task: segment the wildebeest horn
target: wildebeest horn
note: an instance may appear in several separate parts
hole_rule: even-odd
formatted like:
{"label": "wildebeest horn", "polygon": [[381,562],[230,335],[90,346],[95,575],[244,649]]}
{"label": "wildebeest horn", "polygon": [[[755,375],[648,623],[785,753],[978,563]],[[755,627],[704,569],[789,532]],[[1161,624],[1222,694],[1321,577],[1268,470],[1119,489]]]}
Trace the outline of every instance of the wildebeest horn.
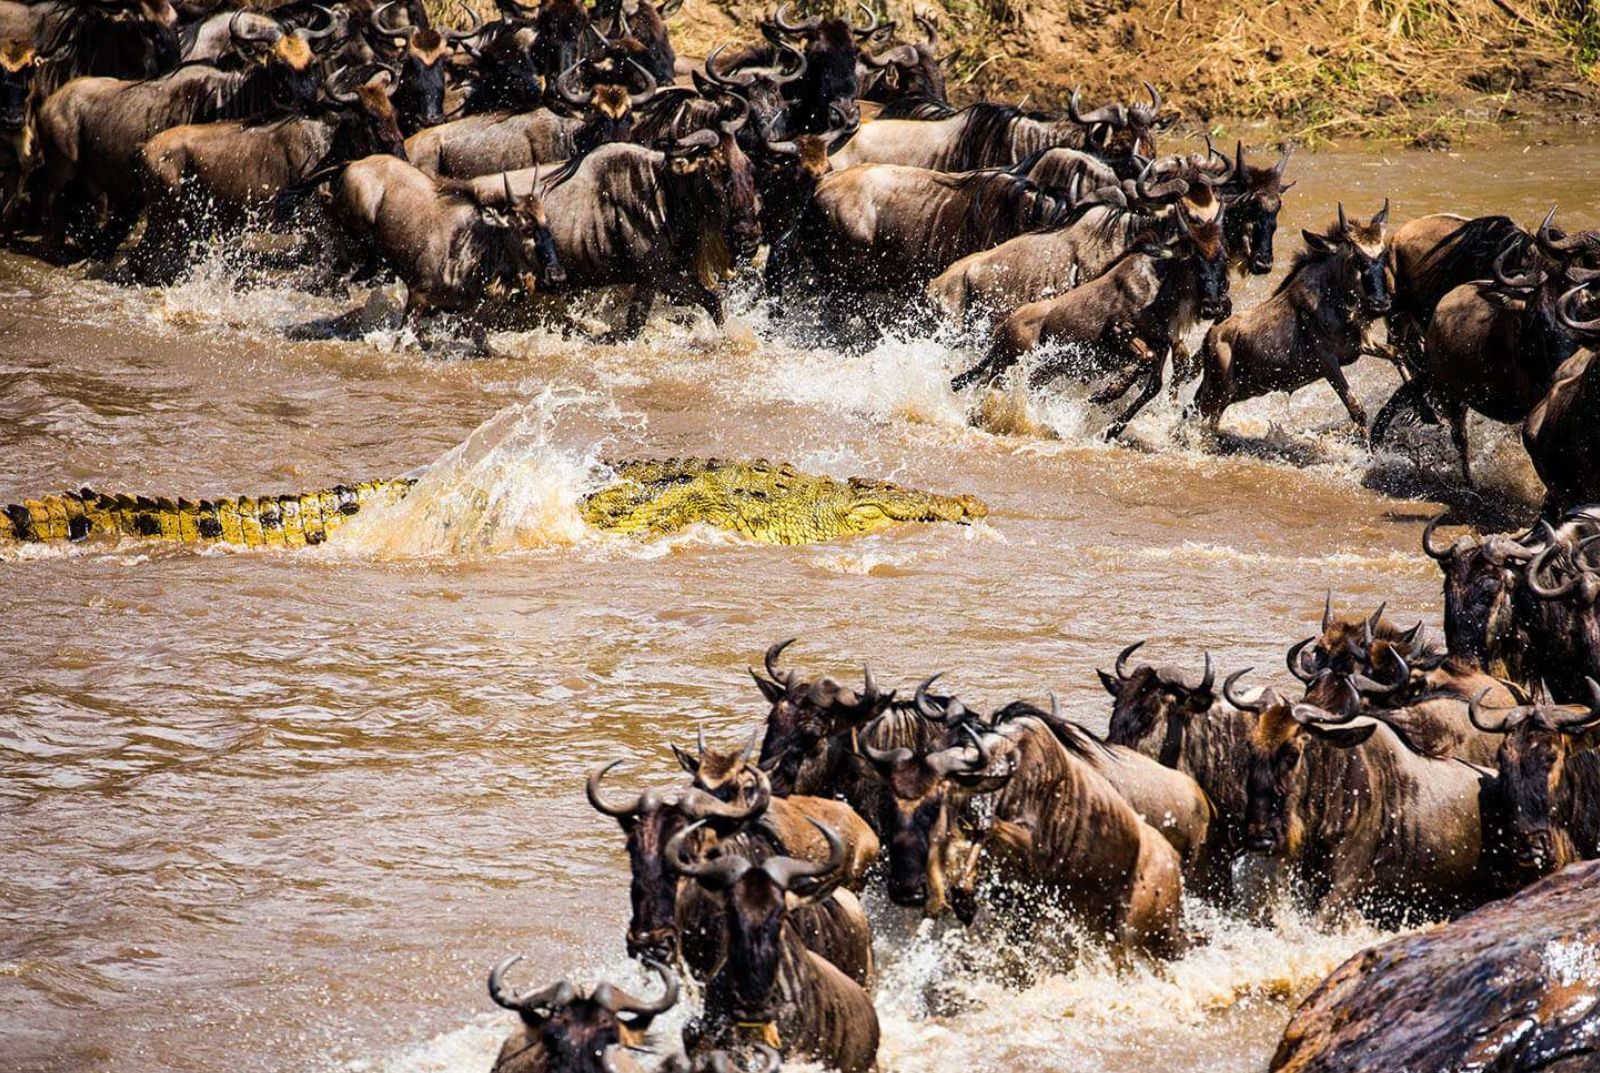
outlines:
{"label": "wildebeest horn", "polygon": [[742,80],[719,73],[716,67],[716,61],[718,57],[727,46],[726,42],[716,46],[706,58],[703,68],[708,79],[715,84],[729,88],[742,88],[748,85],[754,79],[753,75],[747,76]]}
{"label": "wildebeest horn", "polygon": [[1432,519],[1425,526],[1422,536],[1422,547],[1427,556],[1439,562],[1448,562],[1452,557],[1452,551],[1453,545],[1442,550],[1436,549],[1432,542],[1433,533],[1438,525],[1442,523],[1449,511],[1445,511]]}
{"label": "wildebeest horn", "polygon": [[1338,715],[1315,705],[1307,703],[1298,703],[1292,706],[1290,713],[1296,722],[1308,725],[1340,726],[1354,721],[1361,714],[1358,710],[1346,715]]}
{"label": "wildebeest horn", "polygon": [[1570,713],[1552,720],[1552,726],[1558,731],[1564,733],[1578,733],[1589,729],[1600,724],[1600,682],[1596,682],[1594,678],[1586,676],[1585,680],[1590,696],[1587,711],[1580,713]]}
{"label": "wildebeest horn", "polygon": [[769,676],[776,682],[787,684],[789,676],[786,672],[780,672],[777,668],[777,661],[785,649],[797,641],[796,636],[769,646],[764,655],[764,666]]}
{"label": "wildebeest horn", "polygon": [[1387,697],[1397,693],[1409,683],[1410,667],[1404,658],[1397,649],[1389,649],[1398,665],[1398,671],[1395,682],[1389,683],[1382,683],[1361,674],[1350,675],[1350,680],[1360,694],[1372,693]]}
{"label": "wildebeest horn", "polygon": [[1496,283],[1508,289],[1525,290],[1536,287],[1542,282],[1543,273],[1536,268],[1530,272],[1514,276],[1510,275],[1507,270],[1507,260],[1516,250],[1516,243],[1509,243],[1496,257],[1491,266],[1491,270]]}
{"label": "wildebeest horn", "polygon": [[1492,726],[1485,723],[1482,718],[1482,703],[1484,699],[1491,691],[1493,687],[1485,687],[1474,697],[1469,700],[1468,713],[1471,724],[1482,733],[1506,733],[1510,728],[1510,715],[1503,717],[1500,723]]}
{"label": "wildebeest horn", "polygon": [[507,171],[503,170],[502,175],[503,190],[508,207],[514,204],[515,200]]}
{"label": "wildebeest horn", "polygon": [[1097,123],[1111,123],[1117,125],[1126,125],[1126,116],[1121,106],[1116,104],[1108,105],[1087,114],[1080,113],[1081,95],[1080,90],[1075,88],[1069,98],[1068,109],[1069,118],[1080,126],[1087,127]]}
{"label": "wildebeest horn", "polygon": [[335,32],[340,17],[332,10],[319,4],[315,4],[312,6],[326,18],[326,24],[320,29],[313,30],[309,27],[300,28],[298,35],[304,40],[308,42],[319,40],[326,38]]}
{"label": "wildebeest horn", "polygon": [[937,51],[940,41],[940,36],[938,24],[924,13],[916,10],[913,14],[913,21],[925,32],[925,44],[930,50]]}
{"label": "wildebeest horn", "polygon": [[607,983],[602,984],[596,988],[592,996],[595,1001],[615,1014],[625,1014],[637,1016],[642,1023],[634,1025],[640,1028],[647,1027],[650,1020],[672,1008],[677,1002],[679,995],[679,981],[676,973],[665,965],[652,959],[645,959],[644,964],[658,974],[662,981],[664,990],[659,998],[651,1002],[645,1002]]}
{"label": "wildebeest horn", "polygon": [[1304,650],[1316,641],[1316,637],[1308,637],[1289,648],[1286,657],[1286,662],[1288,669],[1294,677],[1303,683],[1308,685],[1315,681],[1317,672],[1306,670],[1305,663]]}
{"label": "wildebeest horn", "polygon": [[1376,631],[1381,623],[1383,614],[1386,609],[1387,601],[1383,601],[1366,621],[1366,643],[1371,644],[1371,637]]}
{"label": "wildebeest horn", "polygon": [[1293,144],[1289,143],[1285,147],[1278,162],[1274,166],[1273,170],[1279,181],[1281,186],[1281,180],[1291,156],[1294,148]]}
{"label": "wildebeest horn", "polygon": [[626,61],[643,79],[645,88],[637,93],[629,93],[629,99],[631,104],[636,107],[643,104],[656,94],[658,83],[654,75],[635,59],[630,58]]}
{"label": "wildebeest horn", "polygon": [[1551,540],[1529,563],[1525,572],[1527,586],[1533,594],[1543,599],[1560,599],[1572,592],[1579,582],[1579,573],[1575,572],[1564,581],[1553,587],[1546,586],[1539,579],[1548,558],[1562,547],[1558,541]]}
{"label": "wildebeest horn", "polygon": [[664,848],[663,857],[668,866],[680,874],[700,880],[705,880],[718,887],[724,887],[736,881],[751,865],[746,858],[733,854],[725,854],[709,860],[691,860],[685,853],[689,837],[696,831],[705,826],[706,821],[700,820],[691,824],[673,836]]}
{"label": "wildebeest horn", "polygon": [[1535,237],[1542,249],[1554,258],[1559,260],[1583,247],[1581,237],[1567,236],[1563,233],[1560,238],[1551,225],[1557,210],[1554,205],[1537,230]]}
{"label": "wildebeest horn", "polygon": [[527,1016],[534,1016],[538,1010],[562,1006],[572,1002],[575,997],[575,990],[569,982],[563,979],[544,988],[521,996],[506,985],[504,978],[509,969],[523,959],[521,954],[504,958],[491,969],[488,980],[488,990],[491,998],[497,1005]]}
{"label": "wildebeest horn", "polygon": [[1586,281],[1564,293],[1557,304],[1557,312],[1560,322],[1566,327],[1575,332],[1586,333],[1600,332],[1600,318],[1579,321],[1574,315],[1581,293],[1585,291],[1588,285]]}
{"label": "wildebeest horn", "polygon": [[1114,666],[1114,670],[1119,680],[1126,680],[1128,676],[1125,670],[1126,663],[1133,653],[1145,644],[1147,640],[1141,640],[1127,646],[1118,654]]}
{"label": "wildebeest horn", "polygon": [[1260,695],[1253,701],[1247,701],[1235,692],[1235,686],[1242,677],[1252,671],[1254,667],[1248,667],[1230,674],[1224,681],[1223,688],[1223,694],[1228,703],[1238,710],[1261,713],[1271,706]]}
{"label": "wildebeest horn", "polygon": [[1236,141],[1236,149],[1234,161],[1234,175],[1243,177],[1246,173],[1246,165],[1244,152],[1242,143],[1242,139]]}
{"label": "wildebeest horn", "polygon": [[596,811],[614,818],[622,818],[636,813],[642,803],[643,795],[637,795],[626,805],[608,803],[601,795],[600,786],[604,776],[616,767],[625,762],[625,758],[618,758],[593,770],[586,781],[586,794],[590,804]]}
{"label": "wildebeest horn", "polygon": [[387,0],[389,1],[374,9],[369,17],[370,24],[377,33],[396,42],[404,42],[410,39],[410,29],[393,29],[384,24],[384,13],[390,8],[396,6],[399,0]]}
{"label": "wildebeest horn", "polygon": [[911,760],[915,754],[911,749],[903,747],[885,750],[874,747],[867,740],[882,721],[882,716],[865,727],[857,737],[856,743],[859,750],[873,765],[886,774],[898,766]]}
{"label": "wildebeest horn", "polygon": [[923,681],[918,685],[914,694],[914,705],[919,714],[931,721],[943,723],[947,716],[947,712],[935,705],[927,696],[927,689],[945,673],[941,671],[934,674]]}
{"label": "wildebeest horn", "polygon": [[1390,199],[1386,197],[1382,208],[1370,219],[1369,224],[1374,227],[1381,227],[1385,226],[1390,209]]}
{"label": "wildebeest horn", "polygon": [[943,750],[927,757],[926,764],[930,770],[942,776],[963,773],[980,773],[988,768],[992,755],[992,750],[983,740],[970,723],[962,723],[961,730],[971,741],[978,756],[975,761],[967,756],[967,747],[961,746]]}
{"label": "wildebeest horn", "polygon": [[1152,103],[1148,109],[1142,105],[1133,105],[1127,111],[1132,118],[1139,120],[1143,125],[1148,125],[1154,121],[1160,111],[1162,103],[1162,96],[1150,82],[1146,81],[1143,85],[1150,97]]}
{"label": "wildebeest horn", "polygon": [[1198,684],[1190,687],[1191,691],[1197,693],[1205,693],[1211,690],[1215,681],[1214,663],[1208,649],[1204,654],[1204,661],[1202,678]]}
{"label": "wildebeest horn", "polygon": [[484,24],[483,20],[476,10],[463,2],[461,6],[473,23],[469,29],[461,31],[444,30],[442,36],[453,44],[458,44],[463,40],[475,37],[482,32]]}
{"label": "wildebeest horn", "polygon": [[1349,226],[1345,211],[1341,202],[1339,202],[1337,208],[1338,228],[1341,236],[1348,236],[1349,232]]}
{"label": "wildebeest horn", "polygon": [[257,26],[242,26],[239,21],[242,16],[248,13],[244,10],[235,11],[228,24],[229,36],[235,40],[266,42],[270,43],[278,41],[282,36],[282,29],[273,23],[269,29],[263,29]]}
{"label": "wildebeest horn", "polygon": [[822,836],[829,846],[829,858],[822,863],[793,857],[781,856],[770,858],[760,866],[779,888],[786,890],[797,880],[827,876],[837,871],[845,862],[845,848],[842,840],[832,827],[808,816],[807,820]]}
{"label": "wildebeest horn", "polygon": [[820,23],[820,18],[810,19],[803,23],[792,23],[784,16],[790,5],[789,0],[785,0],[776,10],[772,18],[773,24],[781,31],[788,34],[804,34],[814,31]]}
{"label": "wildebeest horn", "polygon": [[857,26],[852,19],[852,31],[857,37],[868,38],[878,32],[882,25],[879,16],[861,0],[857,0],[856,7],[867,14],[868,22],[865,26]]}
{"label": "wildebeest horn", "polygon": [[718,125],[720,130],[727,135],[734,135],[747,124],[751,113],[751,107],[748,100],[741,96],[735,95],[734,99],[738,110],[737,114],[733,117],[720,121]]}
{"label": "wildebeest horn", "polygon": [[570,77],[576,74],[586,61],[580,59],[558,75],[554,83],[556,91],[563,101],[573,108],[582,109],[587,107],[592,97],[592,93],[575,92],[568,83]]}
{"label": "wildebeest horn", "polygon": [[790,55],[797,61],[794,70],[786,73],[781,72],[776,57],[770,76],[777,85],[785,85],[798,80],[806,73],[808,66],[808,60],[805,53],[786,42],[779,42],[778,47],[779,51]]}
{"label": "wildebeest horn", "polygon": [[914,66],[921,59],[914,45],[905,44],[893,47],[876,55],[862,53],[861,62],[870,68],[879,69],[892,65],[904,67]]}
{"label": "wildebeest horn", "polygon": [[745,768],[754,774],[756,781],[747,803],[742,805],[724,801],[703,790],[692,788],[686,791],[679,806],[682,812],[692,820],[705,820],[714,819],[735,822],[745,822],[765,813],[771,802],[771,783],[765,772],[746,763]]}

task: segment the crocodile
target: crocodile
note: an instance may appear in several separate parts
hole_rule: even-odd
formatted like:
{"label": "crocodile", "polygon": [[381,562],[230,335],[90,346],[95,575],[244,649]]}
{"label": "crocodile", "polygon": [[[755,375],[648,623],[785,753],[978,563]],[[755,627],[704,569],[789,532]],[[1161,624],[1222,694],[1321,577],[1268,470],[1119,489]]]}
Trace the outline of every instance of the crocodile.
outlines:
{"label": "crocodile", "polygon": [[[601,531],[645,537],[665,535],[698,523],[735,532],[757,543],[801,544],[878,531],[905,522],[947,522],[967,524],[988,516],[986,504],[974,497],[937,495],[888,482],[858,478],[843,481],[764,461],[677,458],[607,463],[610,482],[581,499],[580,510],[586,522]],[[224,544],[251,547],[301,547],[321,544],[351,517],[369,508],[399,503],[416,483],[414,478],[396,478],[294,494],[195,499],[100,493],[88,488],[0,507],[0,542],[76,542],[98,536],[142,538],[187,544]]]}

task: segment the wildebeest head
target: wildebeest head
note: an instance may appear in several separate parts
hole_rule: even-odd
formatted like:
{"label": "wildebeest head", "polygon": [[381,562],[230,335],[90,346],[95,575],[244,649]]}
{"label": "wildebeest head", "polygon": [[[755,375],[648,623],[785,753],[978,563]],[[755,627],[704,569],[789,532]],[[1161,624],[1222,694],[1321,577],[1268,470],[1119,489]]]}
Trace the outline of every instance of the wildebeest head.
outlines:
{"label": "wildebeest head", "polygon": [[791,138],[793,131],[789,104],[784,95],[786,86],[799,80],[807,70],[806,55],[785,42],[779,42],[777,62],[771,67],[746,67],[730,74],[724,74],[717,68],[717,60],[727,45],[718,45],[705,60],[703,81],[699,71],[694,72],[695,84],[705,92],[705,85],[717,86],[743,97],[749,104],[751,112],[750,126],[754,135],[765,141],[781,141]]}
{"label": "wildebeest head", "polygon": [[677,952],[677,875],[670,870],[665,853],[668,842],[693,822],[711,822],[715,826],[732,830],[762,814],[770,801],[770,789],[764,780],[757,780],[748,800],[730,803],[694,787],[679,792],[651,788],[626,800],[607,800],[601,790],[603,777],[623,761],[617,760],[594,770],[586,782],[586,794],[592,807],[617,821],[625,836],[631,871],[630,889],[631,915],[626,941],[629,956],[670,960]]}
{"label": "wildebeest head", "polygon": [[1180,227],[1181,240],[1169,248],[1173,256],[1181,258],[1192,278],[1192,286],[1201,318],[1207,320],[1219,320],[1231,315],[1232,305],[1229,295],[1228,252],[1223,233],[1225,205],[1206,185],[1198,184],[1177,202],[1176,214]]}
{"label": "wildebeest head", "polygon": [[536,35],[531,53],[535,67],[548,84],[576,63],[585,55],[586,39],[593,29],[590,15],[582,0],[546,0],[539,7],[534,23]]}
{"label": "wildebeest head", "polygon": [[1509,709],[1498,720],[1488,717],[1481,704],[1490,690],[1484,689],[1469,704],[1469,718],[1480,731],[1505,735],[1498,754],[1499,785],[1510,806],[1512,857],[1518,866],[1540,876],[1559,869],[1581,857],[1566,829],[1580,796],[1567,772],[1574,756],[1600,747],[1600,683],[1586,679],[1591,695],[1589,705],[1556,705],[1543,687],[1536,691],[1533,704]]}
{"label": "wildebeest head", "polygon": [[1443,574],[1444,626],[1447,650],[1456,658],[1468,661],[1483,670],[1498,674],[1506,671],[1507,648],[1512,642],[1517,623],[1512,598],[1523,570],[1539,549],[1537,544],[1530,545],[1531,533],[1520,540],[1505,534],[1491,534],[1477,543],[1463,537],[1444,547],[1435,544],[1434,532],[1446,515],[1433,518],[1424,529],[1422,543],[1424,552],[1438,564]]}
{"label": "wildebeest head", "polygon": [[[553,234],[546,213],[543,197],[536,188],[523,197],[511,200],[510,215],[507,225],[516,238],[516,249],[520,268],[524,274],[524,289],[530,292],[534,289],[531,280],[537,279],[549,286],[559,286],[566,281],[566,272],[560,262]],[[506,195],[510,199],[509,179],[502,175],[506,182]]]}
{"label": "wildebeest head", "polygon": [[559,76],[554,88],[563,103],[584,118],[584,125],[574,134],[575,156],[583,156],[602,145],[632,140],[639,109],[653,98],[657,91],[655,79],[647,70],[630,60],[625,65],[644,82],[644,89],[633,93],[622,81],[627,73],[620,71],[605,76],[608,80],[594,83],[586,90],[576,88],[589,61],[581,60]]}
{"label": "wildebeest head", "polygon": [[727,956],[717,976],[728,986],[712,990],[719,1000],[729,1003],[726,1009],[707,1009],[708,1017],[753,1024],[774,1022],[783,998],[777,985],[783,946],[782,935],[790,897],[803,901],[803,897],[790,891],[797,883],[837,872],[845,861],[845,848],[839,835],[829,825],[807,818],[829,846],[829,859],[819,862],[778,855],[757,864],[738,854],[724,853],[711,859],[694,855],[689,842],[699,825],[695,824],[673,836],[664,851],[670,867],[712,892],[722,893],[727,937]]}
{"label": "wildebeest head", "polygon": [[1283,176],[1293,149],[1286,148],[1277,163],[1269,168],[1247,164],[1241,142],[1236,143],[1236,152],[1230,179],[1220,190],[1229,209],[1225,232],[1230,254],[1244,271],[1260,275],[1270,273],[1274,260],[1273,243],[1283,196],[1294,183],[1283,183]]}
{"label": "wildebeest head", "polygon": [[1341,202],[1338,207],[1338,220],[1322,233],[1306,230],[1302,232],[1307,248],[1302,257],[1331,261],[1333,270],[1334,300],[1349,303],[1349,310],[1364,318],[1380,317],[1388,312],[1391,301],[1386,252],[1389,203],[1386,198],[1383,208],[1368,221],[1347,218]]}
{"label": "wildebeest head", "polygon": [[1112,104],[1087,112],[1082,112],[1080,93],[1075,89],[1069,98],[1068,117],[1084,129],[1084,147],[1110,160],[1137,157],[1153,161],[1157,155],[1155,134],[1175,121],[1177,115],[1162,112],[1162,97],[1156,88],[1146,81],[1145,85],[1151,104]]}
{"label": "wildebeest head", "polygon": [[39,63],[39,54],[30,42],[16,40],[0,40],[0,132],[11,134],[21,130],[26,123],[29,100],[32,94],[34,75]]}
{"label": "wildebeest head", "polygon": [[1301,682],[1311,685],[1319,674],[1326,672],[1342,676],[1366,672],[1370,667],[1370,649],[1375,640],[1396,642],[1408,659],[1418,654],[1417,645],[1425,639],[1421,622],[1403,631],[1383,616],[1388,604],[1382,603],[1368,616],[1335,615],[1331,590],[1326,593],[1319,634],[1304,639],[1290,648],[1287,657],[1288,670]]}
{"label": "wildebeest head", "polygon": [[100,3],[59,4],[60,19],[45,46],[63,77],[90,74],[132,79],[151,78],[173,68],[181,58],[176,9],[168,0],[106,0]]}
{"label": "wildebeest head", "polygon": [[[488,989],[494,1003],[519,1015],[523,1024],[504,1044],[495,1068],[541,1069],[541,1073],[620,1073],[613,1064],[619,1050],[642,1046],[653,1020],[676,1004],[679,990],[677,975],[659,961],[646,962],[661,979],[664,993],[653,1001],[642,1000],[605,982],[585,996],[564,979],[533,992],[520,993],[506,984],[505,976],[522,958],[517,954],[500,961],[489,974]],[[530,1052],[544,1057],[544,1063],[517,1064],[516,1057]]]}
{"label": "wildebeest head", "polygon": [[940,916],[948,904],[943,867],[951,841],[960,836],[952,816],[951,795],[963,792],[958,780],[983,778],[992,760],[991,748],[969,722],[959,725],[968,742],[923,755],[907,747],[879,750],[863,739],[859,748],[891,792],[883,795],[877,827],[886,843],[889,869],[887,887],[890,898],[899,905],[922,908],[928,916]]}
{"label": "wildebeest head", "polygon": [[737,261],[755,255],[761,237],[759,220],[760,206],[752,162],[739,145],[736,136],[748,119],[749,110],[746,104],[737,118],[723,121],[715,131],[702,130],[675,141],[667,151],[678,207],[687,209],[686,224],[697,229],[698,234],[681,236],[685,240],[697,241],[696,265],[702,284],[710,286]]}
{"label": "wildebeest head", "polygon": [[[1101,683],[1114,700],[1107,737],[1110,743],[1132,746],[1158,731],[1165,733],[1175,749],[1180,744],[1183,727],[1190,718],[1208,712],[1216,701],[1214,664],[1209,652],[1205,653],[1203,673],[1196,679],[1173,667],[1139,666],[1129,673],[1126,661],[1147,642],[1139,641],[1122,650],[1115,661],[1113,674],[1097,670]],[[1169,766],[1177,766],[1175,758]]]}
{"label": "wildebeest head", "polygon": [[813,683],[800,678],[796,672],[780,670],[777,662],[782,653],[795,639],[791,638],[768,647],[764,659],[766,678],[751,668],[750,674],[770,706],[759,756],[760,767],[770,776],[774,793],[785,796],[793,792],[802,765],[821,754],[836,739],[860,729],[888,708],[894,699],[894,692],[881,693],[868,669],[864,669],[863,687],[859,690],[843,686],[827,676]]}
{"label": "wildebeest head", "polygon": [[877,75],[865,95],[866,99],[885,102],[906,99],[940,102],[947,102],[947,90],[943,67],[943,58],[939,56],[940,39],[938,26],[931,18],[919,12],[913,17],[925,35],[923,42],[902,44],[875,54],[862,52],[861,61],[864,69]]}
{"label": "wildebeest head", "polygon": [[[609,16],[612,20],[608,31],[613,39],[625,38],[639,43],[642,63],[658,81],[670,82],[675,74],[676,55],[664,20],[674,14],[681,5],[683,0],[667,0],[659,8],[650,0],[616,0]],[[596,14],[602,13],[601,5],[596,4]]]}
{"label": "wildebeest head", "polygon": [[794,98],[794,118],[797,131],[816,134],[829,126],[835,109],[849,121],[859,118],[860,74],[860,52],[857,42],[868,40],[884,27],[876,14],[858,1],[857,5],[867,16],[866,23],[857,25],[840,18],[812,18],[798,24],[787,17],[788,2],[780,4],[771,22],[779,34],[806,41],[807,66]]}
{"label": "wildebeest head", "polygon": [[407,27],[391,27],[386,22],[386,13],[400,1],[390,0],[373,11],[369,21],[375,32],[399,51],[398,60],[400,70],[399,87],[394,99],[407,134],[437,124],[443,120],[447,71],[455,44],[474,36],[482,30],[482,21],[474,14],[474,26],[464,31],[440,31],[427,26]]}
{"label": "wildebeest head", "polygon": [[406,160],[404,137],[391,99],[399,84],[392,69],[382,68],[348,92],[335,87],[334,78],[330,77],[327,92],[329,98],[357,120],[355,143],[349,154],[350,160],[374,154],[387,154]]}
{"label": "wildebeest head", "polygon": [[333,33],[332,18],[323,29],[300,28],[286,33],[278,26],[257,26],[241,21],[242,11],[235,14],[229,24],[230,35],[235,41],[253,46],[255,61],[264,73],[267,97],[276,107],[289,112],[304,113],[314,105],[322,89],[318,58],[313,49],[313,43]]}
{"label": "wildebeest head", "polygon": [[1223,690],[1230,703],[1241,710],[1254,712],[1257,718],[1248,741],[1246,772],[1245,847],[1249,852],[1270,856],[1296,856],[1304,834],[1299,812],[1307,791],[1306,747],[1311,738],[1336,747],[1354,747],[1369,739],[1378,724],[1368,719],[1351,726],[1353,716],[1338,716],[1310,704],[1290,704],[1270,689],[1251,699],[1234,692],[1238,679],[1245,671],[1228,677]]}

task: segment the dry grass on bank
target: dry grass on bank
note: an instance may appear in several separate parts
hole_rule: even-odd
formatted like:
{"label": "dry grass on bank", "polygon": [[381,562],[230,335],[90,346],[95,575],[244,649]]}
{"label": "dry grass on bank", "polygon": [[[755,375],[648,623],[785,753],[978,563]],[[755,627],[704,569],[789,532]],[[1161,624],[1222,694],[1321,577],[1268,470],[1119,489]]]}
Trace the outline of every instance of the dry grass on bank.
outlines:
{"label": "dry grass on bank", "polygon": [[[1082,85],[1089,100],[1128,96],[1144,78],[1152,80],[1192,124],[1219,129],[1231,121],[1263,121],[1285,136],[1306,142],[1339,136],[1402,137],[1424,145],[1446,142],[1478,126],[1517,116],[1559,122],[1600,113],[1600,85],[1592,67],[1600,57],[1600,12],[1584,0],[1061,0],[875,0],[876,6],[910,30],[912,9],[937,16],[943,31],[955,98],[1021,100],[1049,108],[1061,107],[1074,86]],[[767,0],[688,0],[671,24],[680,53],[699,57],[720,41],[753,37],[753,24],[776,4]],[[799,12],[845,8],[845,0],[797,0]]]}

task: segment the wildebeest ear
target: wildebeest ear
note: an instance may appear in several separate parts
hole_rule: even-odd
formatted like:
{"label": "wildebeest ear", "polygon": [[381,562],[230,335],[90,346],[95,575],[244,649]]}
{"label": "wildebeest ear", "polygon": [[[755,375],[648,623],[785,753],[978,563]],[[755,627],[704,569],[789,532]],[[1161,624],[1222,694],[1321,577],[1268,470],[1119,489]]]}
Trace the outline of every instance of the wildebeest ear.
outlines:
{"label": "wildebeest ear", "polygon": [[1114,697],[1120,697],[1119,681],[1115,676],[1101,670],[1096,670],[1102,685],[1109,694]]}
{"label": "wildebeest ear", "polygon": [[694,775],[698,773],[699,767],[699,761],[673,742],[671,748],[680,765],[687,773]]}
{"label": "wildebeest ear", "polygon": [[1307,724],[1305,728],[1321,740],[1338,748],[1353,748],[1360,745],[1370,738],[1377,728],[1377,722],[1369,720],[1362,724],[1347,726],[1331,726],[1312,724]]}
{"label": "wildebeest ear", "polygon": [[1309,230],[1302,230],[1302,236],[1308,248],[1319,253],[1333,253],[1337,246],[1325,236]]}

